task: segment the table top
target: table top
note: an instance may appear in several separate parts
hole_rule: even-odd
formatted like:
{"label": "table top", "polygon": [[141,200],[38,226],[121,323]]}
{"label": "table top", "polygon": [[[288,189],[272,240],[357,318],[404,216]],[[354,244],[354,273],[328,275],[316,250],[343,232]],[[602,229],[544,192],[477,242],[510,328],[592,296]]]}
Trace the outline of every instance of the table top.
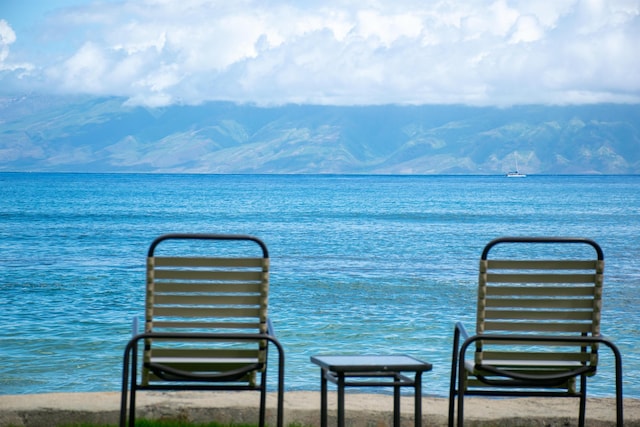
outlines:
{"label": "table top", "polygon": [[310,361],[332,372],[404,372],[402,371],[421,372],[432,370],[432,364],[407,355],[328,355],[324,356],[312,356]]}

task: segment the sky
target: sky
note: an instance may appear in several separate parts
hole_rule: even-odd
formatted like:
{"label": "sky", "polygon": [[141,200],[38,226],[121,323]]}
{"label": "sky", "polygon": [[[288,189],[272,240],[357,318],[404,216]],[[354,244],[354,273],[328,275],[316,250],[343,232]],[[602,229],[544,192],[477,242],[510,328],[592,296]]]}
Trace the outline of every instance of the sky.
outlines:
{"label": "sky", "polygon": [[527,104],[640,103],[640,0],[232,0],[0,0],[0,96],[41,93],[124,97],[127,104],[160,107],[176,104],[196,105],[210,101],[230,101],[268,106],[289,103],[333,105],[428,104],[452,104],[509,106]]}

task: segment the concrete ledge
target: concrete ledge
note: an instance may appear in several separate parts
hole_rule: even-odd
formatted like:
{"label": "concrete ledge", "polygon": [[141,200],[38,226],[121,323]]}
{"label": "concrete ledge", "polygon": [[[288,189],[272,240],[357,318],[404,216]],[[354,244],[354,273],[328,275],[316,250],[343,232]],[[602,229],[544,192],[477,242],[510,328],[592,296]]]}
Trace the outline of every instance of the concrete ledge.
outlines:
{"label": "concrete ledge", "polygon": [[[120,404],[120,393],[116,392],[100,393],[71,393],[20,395],[0,395],[0,427],[52,427],[64,424],[80,423],[117,424]],[[226,423],[257,423],[258,393],[252,392],[177,392],[171,393],[145,392],[138,395],[137,416],[154,419],[165,418],[176,418],[198,422],[215,421]],[[471,397],[465,401],[466,426],[527,426],[564,427],[577,425],[577,399],[514,398],[510,399],[486,399]],[[346,393],[346,424],[351,427],[382,427],[392,425],[393,400],[391,395],[375,394]],[[307,426],[319,426],[320,392],[286,392],[285,397],[285,424],[295,423]],[[587,400],[587,426],[615,426],[615,399],[594,399]],[[423,426],[447,426],[448,399],[424,397],[423,402]],[[640,399],[624,399],[625,427],[640,426]],[[402,426],[413,426],[413,396],[402,398]],[[275,425],[276,399],[274,393],[268,396],[268,424]],[[333,392],[329,398],[329,424],[335,425],[335,410],[336,396]]]}

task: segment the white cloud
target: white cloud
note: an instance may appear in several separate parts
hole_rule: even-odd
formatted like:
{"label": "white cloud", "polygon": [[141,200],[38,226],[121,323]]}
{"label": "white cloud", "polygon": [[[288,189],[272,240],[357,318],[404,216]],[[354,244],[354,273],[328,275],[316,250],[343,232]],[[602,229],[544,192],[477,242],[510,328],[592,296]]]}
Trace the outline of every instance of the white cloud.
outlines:
{"label": "white cloud", "polygon": [[17,38],[15,33],[12,28],[6,20],[0,18],[0,71],[7,71],[18,72],[19,77],[33,68],[33,66],[28,63],[13,63],[9,61],[10,49],[10,45],[16,42]]}
{"label": "white cloud", "polygon": [[16,36],[13,30],[5,20],[0,20],[0,46],[2,50],[2,56],[0,56],[0,60],[5,60],[8,55],[8,46],[15,42]]}
{"label": "white cloud", "polygon": [[356,30],[359,35],[365,38],[374,37],[385,47],[389,47],[401,37],[417,38],[421,33],[422,29],[422,23],[419,17],[413,15],[408,13],[396,15],[382,15],[379,11],[371,10],[364,10],[357,13],[357,23]]}
{"label": "white cloud", "polygon": [[514,26],[514,32],[508,43],[533,42],[542,39],[544,36],[544,30],[539,23],[536,17],[531,15],[524,15],[519,17]]}
{"label": "white cloud", "polygon": [[[635,45],[640,38],[640,2],[636,0],[560,0],[552,2],[532,2],[528,0],[480,0],[476,2],[399,0],[394,2],[333,0],[300,3],[277,0],[206,1],[202,0],[127,0],[116,3],[92,3],[58,11],[44,26],[44,33],[56,35],[51,50],[57,53],[42,60],[23,46],[21,54],[42,69],[48,85],[68,91],[127,96],[130,103],[157,106],[176,102],[198,103],[210,100],[228,100],[269,104],[290,102],[348,104],[413,103],[461,103],[499,105],[530,103],[640,102],[640,63]],[[5,67],[11,38],[0,35],[0,67]]]}
{"label": "white cloud", "polygon": [[59,77],[68,89],[72,89],[98,93],[102,93],[105,89],[105,76],[111,65],[108,57],[101,47],[92,42],[87,42],[71,57],[64,62],[59,68],[53,70],[61,69],[62,73]]}

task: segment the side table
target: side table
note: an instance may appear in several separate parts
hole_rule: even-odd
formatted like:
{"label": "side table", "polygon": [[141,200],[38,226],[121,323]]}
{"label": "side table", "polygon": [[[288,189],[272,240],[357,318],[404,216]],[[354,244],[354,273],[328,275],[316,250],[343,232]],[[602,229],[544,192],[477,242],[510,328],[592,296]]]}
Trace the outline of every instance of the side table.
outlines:
{"label": "side table", "polygon": [[[422,415],[422,373],[433,369],[431,364],[406,355],[331,355],[329,356],[311,356],[311,362],[321,367],[321,427],[327,427],[327,381],[336,384],[338,396],[337,409],[338,427],[344,427],[345,423],[344,392],[346,387],[394,387],[394,427],[400,427],[400,387],[413,387],[415,396],[415,427],[421,427]],[[414,373],[413,378],[403,373]]]}

